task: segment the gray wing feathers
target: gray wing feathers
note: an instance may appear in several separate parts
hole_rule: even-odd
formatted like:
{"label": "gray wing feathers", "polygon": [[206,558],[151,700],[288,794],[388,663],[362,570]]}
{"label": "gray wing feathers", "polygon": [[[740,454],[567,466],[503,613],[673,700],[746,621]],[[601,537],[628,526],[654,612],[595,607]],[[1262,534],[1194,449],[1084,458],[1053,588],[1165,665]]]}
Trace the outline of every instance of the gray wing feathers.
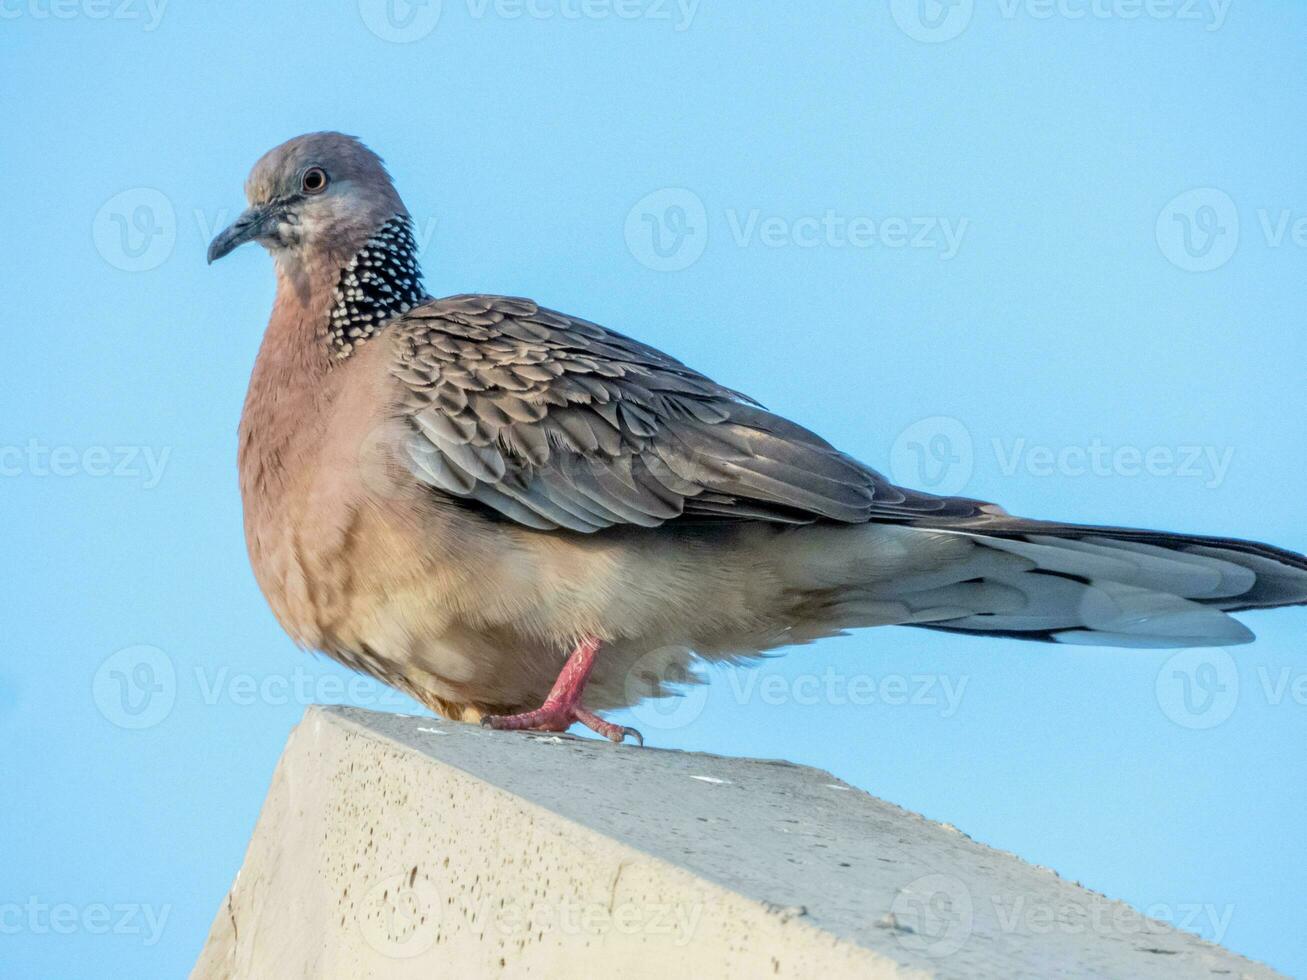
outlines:
{"label": "gray wing feathers", "polygon": [[[686,518],[804,523],[822,519],[860,524],[883,512],[892,518],[956,507],[957,502],[905,492],[803,428],[778,417],[657,350],[588,322],[539,308],[528,300],[489,296],[459,296],[427,303],[391,326],[395,355],[391,373],[403,392],[401,411],[410,432],[404,449],[416,478],[445,494],[475,500],[528,527],[590,532],[621,523],[648,527]],[[967,501],[962,513],[977,514],[975,503]]]}

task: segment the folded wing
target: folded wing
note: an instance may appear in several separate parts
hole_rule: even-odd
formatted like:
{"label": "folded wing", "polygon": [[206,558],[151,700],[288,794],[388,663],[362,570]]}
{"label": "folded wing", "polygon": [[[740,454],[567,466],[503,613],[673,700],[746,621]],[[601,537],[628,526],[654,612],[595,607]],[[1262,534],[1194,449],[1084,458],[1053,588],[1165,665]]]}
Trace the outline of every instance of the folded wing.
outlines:
{"label": "folded wing", "polygon": [[616,525],[657,526],[672,520],[755,520],[777,522],[900,520],[931,514],[963,517],[983,513],[978,502],[905,491],[814,435],[654,349],[585,321],[555,313],[524,299],[474,295],[437,300],[415,309],[394,325],[394,376],[404,385],[403,414],[409,435],[402,450],[415,476],[436,490],[483,504],[511,520],[536,529],[592,532]]}

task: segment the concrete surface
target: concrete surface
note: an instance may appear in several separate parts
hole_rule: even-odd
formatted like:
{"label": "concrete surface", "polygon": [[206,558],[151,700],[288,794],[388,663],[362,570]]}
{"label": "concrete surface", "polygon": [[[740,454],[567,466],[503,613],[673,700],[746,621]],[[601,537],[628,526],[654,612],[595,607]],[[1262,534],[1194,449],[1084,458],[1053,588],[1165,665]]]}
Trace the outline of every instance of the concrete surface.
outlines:
{"label": "concrete surface", "polygon": [[747,760],[482,729],[443,721],[341,708],[312,708],[287,744],[242,867],[191,976],[198,978],[380,977],[667,977],[1274,977],[1274,972],[939,825],[858,791],[823,772],[782,762]]}

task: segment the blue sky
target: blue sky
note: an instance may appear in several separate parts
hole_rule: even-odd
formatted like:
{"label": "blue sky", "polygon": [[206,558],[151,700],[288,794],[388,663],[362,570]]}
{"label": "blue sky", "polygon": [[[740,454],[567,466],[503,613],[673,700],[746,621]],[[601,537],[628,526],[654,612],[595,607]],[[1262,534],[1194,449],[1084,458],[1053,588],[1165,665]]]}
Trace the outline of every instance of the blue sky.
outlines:
{"label": "blue sky", "polygon": [[[245,561],[234,466],[236,420],[274,288],[268,257],[250,247],[207,269],[206,240],[241,207],[244,174],[264,149],[301,132],[332,127],[359,135],[386,157],[419,227],[429,290],[519,293],[644,338],[797,420],[905,483],[990,499],[1028,515],[1245,536],[1307,551],[1302,517],[1305,320],[1307,6],[1196,0],[1001,0],[751,5],[689,0],[447,0],[414,7],[363,0],[316,5],[0,0],[1,245],[6,262],[6,352],[0,367],[0,479],[7,546],[0,712],[6,805],[0,808],[0,955],[6,977],[175,976],[189,968],[236,870],[285,737],[312,701],[406,710],[403,700],[291,645],[264,606]],[[892,629],[829,640],[744,673],[716,672],[705,695],[623,714],[656,745],[790,759],[823,767],[871,791],[1293,973],[1307,973],[1302,815],[1307,806],[1307,611],[1254,615],[1257,645],[1203,654],[1060,648]]]}

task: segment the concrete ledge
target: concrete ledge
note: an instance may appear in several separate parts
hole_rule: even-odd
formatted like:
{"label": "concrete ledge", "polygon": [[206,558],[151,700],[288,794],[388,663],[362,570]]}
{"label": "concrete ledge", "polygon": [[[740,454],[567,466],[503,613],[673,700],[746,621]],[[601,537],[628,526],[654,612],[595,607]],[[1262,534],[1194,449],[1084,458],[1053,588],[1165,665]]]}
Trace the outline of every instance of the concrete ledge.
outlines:
{"label": "concrete ledge", "polygon": [[1274,972],[930,821],[862,793],[822,772],[786,763],[614,746],[568,737],[495,732],[449,722],[341,708],[313,708],[294,732],[281,759],[240,874],[219,911],[193,978],[530,976],[717,977],[1274,977]]}

